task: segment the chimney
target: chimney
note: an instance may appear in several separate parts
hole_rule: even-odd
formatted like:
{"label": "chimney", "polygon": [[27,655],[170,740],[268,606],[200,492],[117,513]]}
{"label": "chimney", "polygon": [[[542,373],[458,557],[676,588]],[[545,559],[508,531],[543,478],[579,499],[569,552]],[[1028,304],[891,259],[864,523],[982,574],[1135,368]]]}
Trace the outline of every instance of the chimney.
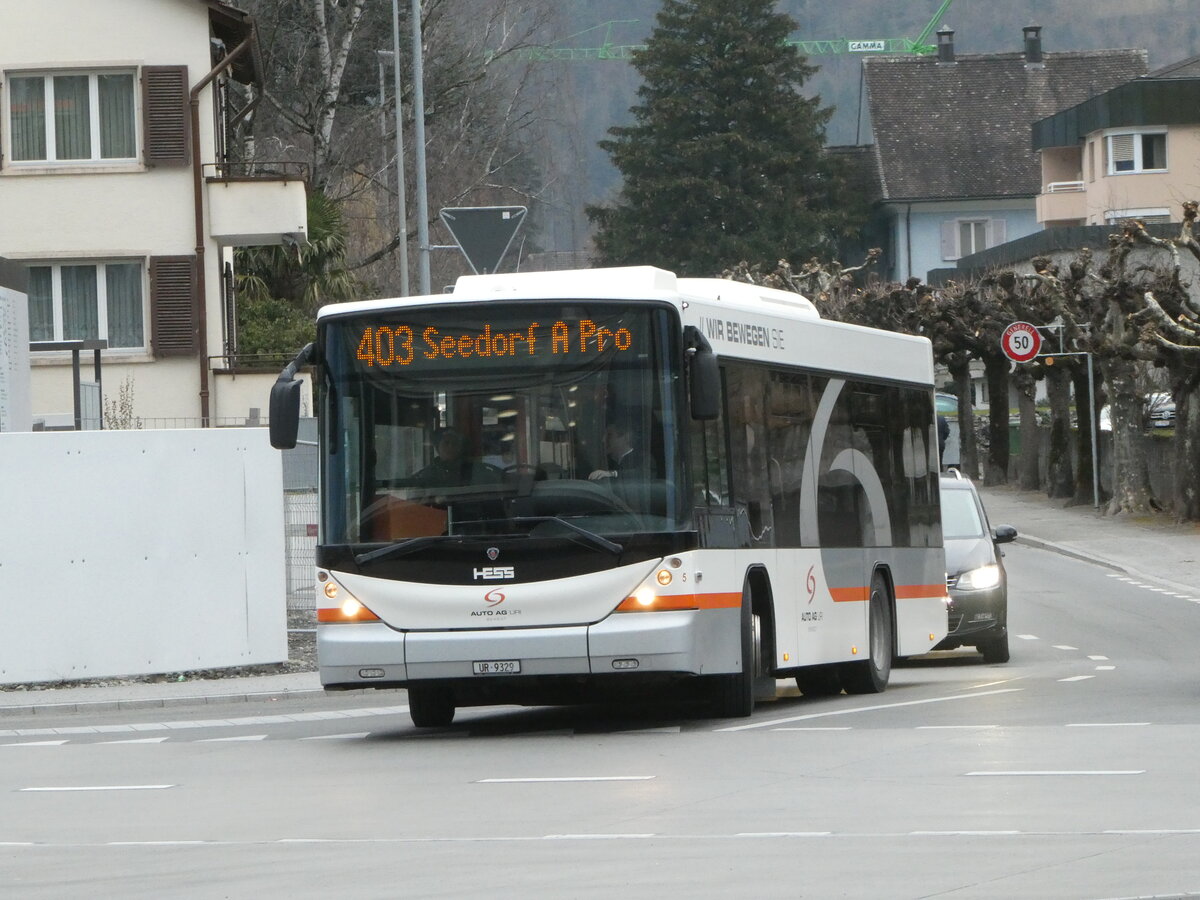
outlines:
{"label": "chimney", "polygon": [[1044,65],[1040,34],[1042,26],[1034,25],[1023,28],[1023,33],[1026,65]]}
{"label": "chimney", "polygon": [[938,63],[955,63],[953,42],[954,32],[944,24],[936,33],[937,41],[937,51]]}

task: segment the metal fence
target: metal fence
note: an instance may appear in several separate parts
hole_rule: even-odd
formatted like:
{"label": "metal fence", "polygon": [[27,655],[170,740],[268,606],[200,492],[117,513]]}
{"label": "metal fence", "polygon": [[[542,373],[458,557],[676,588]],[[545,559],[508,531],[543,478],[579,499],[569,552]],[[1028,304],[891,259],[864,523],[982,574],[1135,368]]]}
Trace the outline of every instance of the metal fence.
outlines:
{"label": "metal fence", "polygon": [[282,453],[285,525],[287,601],[289,611],[310,611],[316,609],[315,583],[315,549],[317,541],[318,503],[317,481],[318,463],[316,440],[316,423],[314,419],[301,420],[299,438],[295,448]]}

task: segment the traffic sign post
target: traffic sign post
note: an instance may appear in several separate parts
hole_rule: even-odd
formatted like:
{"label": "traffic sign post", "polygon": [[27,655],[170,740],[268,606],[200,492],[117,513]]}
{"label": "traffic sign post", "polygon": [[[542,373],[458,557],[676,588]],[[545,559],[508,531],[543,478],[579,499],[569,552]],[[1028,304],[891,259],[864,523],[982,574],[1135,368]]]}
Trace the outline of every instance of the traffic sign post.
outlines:
{"label": "traffic sign post", "polygon": [[1001,339],[1001,347],[1007,357],[1017,362],[1028,362],[1037,357],[1041,349],[1042,339],[1039,330],[1030,323],[1019,321],[1010,324],[1003,333]]}
{"label": "traffic sign post", "polygon": [[490,274],[496,271],[525,219],[528,208],[521,206],[509,207],[484,207],[444,208],[440,210],[440,218],[454,238],[475,274]]}
{"label": "traffic sign post", "polygon": [[[1017,363],[1029,362],[1041,355],[1042,337],[1038,327],[1026,322],[1016,321],[1007,326],[1001,337],[1001,347],[1007,357]],[[1053,323],[1043,327],[1057,332],[1060,351],[1056,353],[1052,351],[1048,356],[1082,356],[1086,358],[1088,383],[1088,404],[1093,413],[1090,417],[1091,425],[1092,467],[1094,504],[1097,509],[1100,504],[1098,431],[1094,413],[1095,409],[1094,371],[1092,353],[1085,351],[1062,352],[1063,337],[1061,317]]]}

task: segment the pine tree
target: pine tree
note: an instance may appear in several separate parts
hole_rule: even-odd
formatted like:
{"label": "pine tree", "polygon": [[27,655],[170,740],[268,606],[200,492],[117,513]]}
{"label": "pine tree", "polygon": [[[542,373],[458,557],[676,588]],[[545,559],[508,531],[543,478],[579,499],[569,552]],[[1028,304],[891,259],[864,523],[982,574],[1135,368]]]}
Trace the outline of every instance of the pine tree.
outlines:
{"label": "pine tree", "polygon": [[804,83],[816,70],[785,40],[794,29],[793,20],[775,10],[775,0],[665,0],[654,30],[633,63],[643,79],[632,125],[610,128],[611,139],[600,143],[625,179],[614,205],[587,209],[597,227],[596,246],[607,264],[653,264],[692,276],[711,276],[742,261],[773,267],[780,257],[798,261],[835,253],[834,241],[856,214],[840,202],[843,176],[840,161],[822,153],[826,124],[834,111],[799,93]]}

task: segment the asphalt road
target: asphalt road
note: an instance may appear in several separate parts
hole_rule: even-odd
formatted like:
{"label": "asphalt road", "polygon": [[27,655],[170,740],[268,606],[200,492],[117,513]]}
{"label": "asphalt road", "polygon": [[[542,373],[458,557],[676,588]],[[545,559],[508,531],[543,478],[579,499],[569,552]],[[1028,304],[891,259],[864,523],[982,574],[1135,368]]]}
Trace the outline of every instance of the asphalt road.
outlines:
{"label": "asphalt road", "polygon": [[244,704],[214,720],[212,707],[0,719],[0,895],[23,897],[598,897],[1109,898],[1200,893],[1200,659],[1200,601],[1088,564],[1017,544],[1008,550],[1012,662],[987,666],[971,651],[934,654],[895,668],[890,689],[880,696],[804,699],[787,690],[748,720],[714,720],[676,709],[465,709],[448,730],[413,729],[400,692],[272,704]]}

